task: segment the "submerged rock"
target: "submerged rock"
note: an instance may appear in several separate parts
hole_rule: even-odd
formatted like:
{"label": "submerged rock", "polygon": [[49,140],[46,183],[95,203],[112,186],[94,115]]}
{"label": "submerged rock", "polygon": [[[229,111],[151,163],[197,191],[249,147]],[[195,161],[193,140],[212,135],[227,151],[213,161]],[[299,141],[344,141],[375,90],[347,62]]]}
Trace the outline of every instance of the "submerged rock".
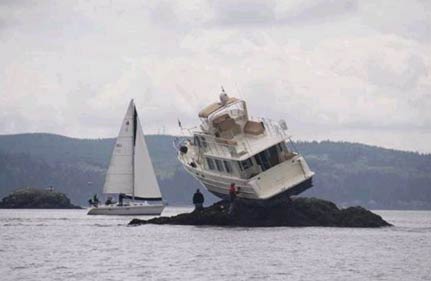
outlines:
{"label": "submerged rock", "polygon": [[351,207],[344,209],[340,209],[332,202],[314,198],[309,198],[299,197],[288,201],[284,201],[272,206],[261,206],[253,205],[241,200],[236,201],[231,212],[229,213],[230,206],[229,202],[223,200],[199,211],[196,210],[190,213],[186,213],[171,217],[159,217],[147,220],[133,219],[128,225],[155,224],[188,225],[238,226],[249,227],[301,226],[356,227],[381,227],[390,225],[378,215],[371,212],[361,207]]}
{"label": "submerged rock", "polygon": [[0,208],[42,209],[80,209],[80,207],[75,205],[71,204],[70,199],[64,194],[59,192],[48,190],[39,189],[31,188],[26,188],[17,190],[2,199],[0,203]]}

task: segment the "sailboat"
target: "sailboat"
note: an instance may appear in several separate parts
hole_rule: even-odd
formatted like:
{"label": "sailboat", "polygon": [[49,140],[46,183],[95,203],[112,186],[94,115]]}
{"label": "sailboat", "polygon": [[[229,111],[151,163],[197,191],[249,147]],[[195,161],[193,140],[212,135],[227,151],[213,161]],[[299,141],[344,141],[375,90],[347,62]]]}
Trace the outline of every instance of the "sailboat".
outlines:
{"label": "sailboat", "polygon": [[[164,208],[160,190],[151,161],[141,125],[133,99],[129,105],[113,150],[109,166],[107,172],[103,189],[103,193],[111,195],[114,194],[119,194],[119,202],[114,204],[104,205],[94,207],[89,210],[88,215],[160,215]],[[128,202],[123,202],[124,198]]]}

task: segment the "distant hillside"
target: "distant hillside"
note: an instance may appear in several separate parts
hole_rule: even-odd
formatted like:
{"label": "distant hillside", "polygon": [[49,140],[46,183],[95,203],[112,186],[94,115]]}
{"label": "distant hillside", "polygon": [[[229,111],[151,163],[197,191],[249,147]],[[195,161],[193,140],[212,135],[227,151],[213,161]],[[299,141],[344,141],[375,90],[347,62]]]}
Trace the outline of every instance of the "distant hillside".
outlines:
{"label": "distant hillside", "polygon": [[[303,154],[316,175],[314,180],[315,186],[304,194],[331,200],[343,205],[363,205],[369,208],[414,209],[431,209],[431,154],[423,155],[418,153],[398,151],[360,144],[341,142],[322,141],[324,142],[295,142],[296,149]],[[73,202],[85,204],[90,195],[96,192],[101,193],[105,173],[115,139],[77,139],[51,134],[21,134],[0,136],[0,198],[18,188],[27,186],[46,187],[52,185],[58,190],[67,194]],[[190,204],[190,198],[194,190],[201,185],[185,172],[176,159],[171,136],[149,135],[147,140],[153,163],[165,198],[171,204]],[[212,202],[215,198],[206,193],[206,199]]]}
{"label": "distant hillside", "polygon": [[[96,192],[101,193],[105,174],[110,158],[115,139],[76,139],[57,135],[39,134],[0,135],[0,197],[4,196],[17,188],[29,186],[42,187],[52,186],[68,195],[72,201],[85,205],[89,197]],[[172,204],[190,204],[190,198],[195,189],[201,186],[196,182],[182,168],[176,160],[176,154],[172,144],[173,136],[151,136],[146,137],[154,167],[165,199]],[[211,199],[212,195],[206,194],[207,199]]]}
{"label": "distant hillside", "polygon": [[300,142],[295,145],[300,152],[304,154],[307,161],[316,173],[315,180],[315,188],[310,189],[306,194],[332,200],[345,205],[358,204],[364,205],[370,208],[397,209],[431,209],[431,155],[400,151],[355,143],[323,141],[321,142]]}

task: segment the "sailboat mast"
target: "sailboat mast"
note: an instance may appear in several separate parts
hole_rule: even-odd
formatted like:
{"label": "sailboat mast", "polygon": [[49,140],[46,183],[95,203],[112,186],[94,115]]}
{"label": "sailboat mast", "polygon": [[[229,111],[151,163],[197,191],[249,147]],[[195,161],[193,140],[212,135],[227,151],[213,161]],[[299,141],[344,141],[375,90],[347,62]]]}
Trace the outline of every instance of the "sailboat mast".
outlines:
{"label": "sailboat mast", "polygon": [[136,142],[137,124],[137,113],[135,105],[133,105],[134,109],[133,120],[133,139],[132,158],[132,173],[133,177],[132,184],[132,201],[136,200],[135,199],[135,150]]}

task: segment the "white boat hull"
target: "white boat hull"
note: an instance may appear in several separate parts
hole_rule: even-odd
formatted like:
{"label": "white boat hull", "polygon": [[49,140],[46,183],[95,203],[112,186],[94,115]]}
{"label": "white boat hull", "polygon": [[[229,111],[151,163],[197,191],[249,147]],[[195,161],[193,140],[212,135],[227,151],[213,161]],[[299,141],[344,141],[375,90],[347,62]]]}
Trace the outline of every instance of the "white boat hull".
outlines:
{"label": "white boat hull", "polygon": [[[312,179],[311,177],[307,179],[292,186],[288,188],[284,188],[274,196],[267,198],[263,198],[248,196],[241,194],[241,192],[237,194],[237,197],[248,200],[263,202],[266,201],[273,201],[282,198],[297,195],[304,191],[313,186]],[[222,199],[229,199],[228,188],[210,184],[201,181],[201,182],[207,190],[216,196]]]}
{"label": "white boat hull", "polygon": [[296,195],[311,187],[312,187],[312,178],[314,173],[310,171],[308,166],[301,156],[298,156],[293,159],[282,163],[248,180],[232,177],[228,177],[215,173],[204,170],[200,170],[192,167],[183,162],[185,169],[205,186],[208,191],[220,198],[225,199],[229,197],[229,185],[234,182],[236,186],[240,188],[240,192],[236,195],[240,198],[255,200],[266,200],[276,198],[284,195],[289,196]]}
{"label": "white boat hull", "polygon": [[160,215],[162,212],[165,206],[161,204],[131,204],[132,205],[117,206],[119,205],[111,206],[105,206],[95,207],[90,209],[87,214],[90,215],[114,215],[118,216],[125,215],[123,216],[150,215]]}

